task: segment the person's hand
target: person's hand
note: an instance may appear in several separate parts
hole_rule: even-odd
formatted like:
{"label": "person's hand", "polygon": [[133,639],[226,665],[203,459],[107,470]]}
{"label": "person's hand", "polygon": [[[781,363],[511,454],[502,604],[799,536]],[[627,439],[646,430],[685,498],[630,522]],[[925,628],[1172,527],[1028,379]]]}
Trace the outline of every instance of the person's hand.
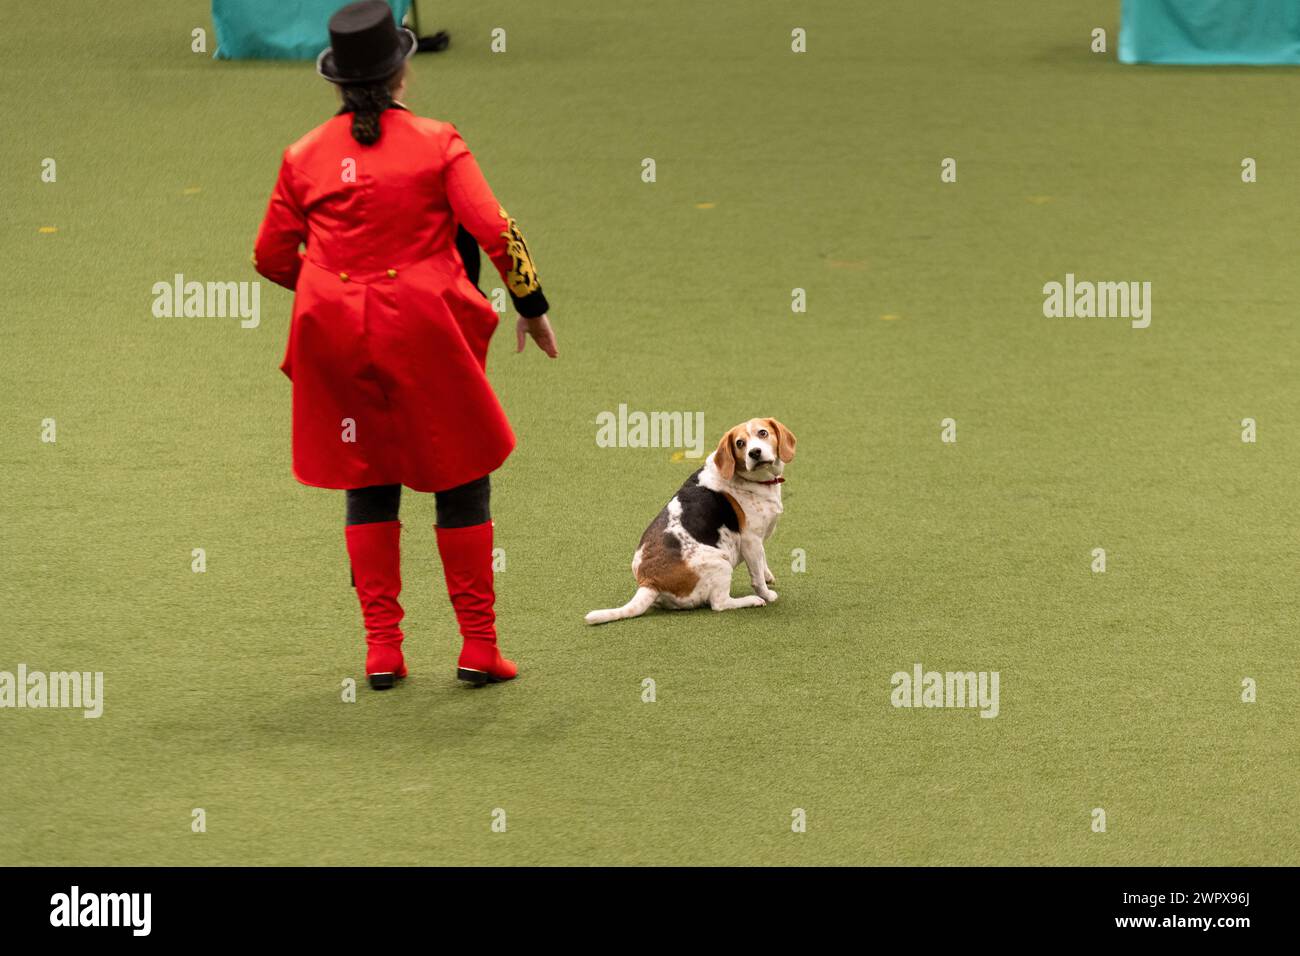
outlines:
{"label": "person's hand", "polygon": [[543,315],[531,319],[519,316],[516,326],[517,338],[517,354],[523,352],[526,342],[526,336],[531,337],[540,349],[553,359],[557,357],[558,353],[555,336],[547,315]]}

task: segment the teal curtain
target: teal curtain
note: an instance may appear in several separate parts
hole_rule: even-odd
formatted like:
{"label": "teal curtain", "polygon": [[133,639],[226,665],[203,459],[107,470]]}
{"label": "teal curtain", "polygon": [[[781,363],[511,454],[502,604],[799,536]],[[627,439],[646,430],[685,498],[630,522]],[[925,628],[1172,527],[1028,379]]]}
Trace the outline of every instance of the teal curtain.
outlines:
{"label": "teal curtain", "polygon": [[[329,44],[327,24],[330,16],[349,0],[212,0],[212,16],[217,38],[217,48],[213,56],[219,59],[315,59]],[[399,24],[411,5],[411,0],[387,0]]]}
{"label": "teal curtain", "polygon": [[1279,65],[1300,63],[1300,0],[1123,0],[1118,60],[1126,63]]}

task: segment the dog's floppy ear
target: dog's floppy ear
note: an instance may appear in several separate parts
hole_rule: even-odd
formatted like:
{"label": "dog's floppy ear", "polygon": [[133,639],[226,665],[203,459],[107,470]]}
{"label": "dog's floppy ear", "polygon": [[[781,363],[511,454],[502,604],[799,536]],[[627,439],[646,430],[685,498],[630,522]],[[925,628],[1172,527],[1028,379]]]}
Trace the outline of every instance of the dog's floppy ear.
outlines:
{"label": "dog's floppy ear", "polygon": [[786,464],[795,458],[796,438],[790,430],[780,422],[774,419],[767,419],[771,429],[777,436],[778,446],[777,450],[779,459]]}
{"label": "dog's floppy ear", "polygon": [[722,478],[729,481],[733,479],[735,470],[735,460],[732,448],[733,437],[736,429],[732,428],[722,437],[713,456],[714,463]]}

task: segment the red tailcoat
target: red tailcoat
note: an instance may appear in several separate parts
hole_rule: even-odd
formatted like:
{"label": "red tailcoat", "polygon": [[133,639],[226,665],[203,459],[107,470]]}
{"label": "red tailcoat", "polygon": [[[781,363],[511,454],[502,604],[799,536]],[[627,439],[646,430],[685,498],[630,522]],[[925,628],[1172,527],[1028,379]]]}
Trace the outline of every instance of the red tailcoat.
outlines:
{"label": "red tailcoat", "polygon": [[542,315],[546,307],[528,249],[515,224],[497,202],[455,126],[394,108],[382,113],[382,137],[372,146],[361,145],[350,135],[351,114],[337,115],[288,148],[256,244],[253,263],[261,275],[296,292],[283,370],[293,382],[293,471],[298,480],[314,487],[349,488],[398,483],[420,491],[446,490],[496,470],[514,448],[515,437],[485,374],[487,349],[499,317],[468,277],[455,245],[458,223],[471,234],[500,271],[521,314]]}

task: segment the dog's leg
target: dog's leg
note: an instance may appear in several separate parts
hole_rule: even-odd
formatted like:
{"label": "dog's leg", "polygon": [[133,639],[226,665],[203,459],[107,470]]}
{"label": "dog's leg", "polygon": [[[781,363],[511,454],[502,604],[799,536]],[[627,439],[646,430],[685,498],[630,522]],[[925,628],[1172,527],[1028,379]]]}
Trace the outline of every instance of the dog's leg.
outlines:
{"label": "dog's leg", "polygon": [[732,597],[726,590],[713,593],[710,598],[710,606],[715,611],[721,611],[751,607],[759,607],[764,606],[766,602],[760,597],[756,595],[750,595],[738,598]]}
{"label": "dog's leg", "polygon": [[765,543],[775,530],[779,517],[773,518],[766,535],[762,538],[764,549],[764,579],[767,585],[771,586],[775,584],[776,580],[769,567],[766,562],[765,551]]}
{"label": "dog's leg", "polygon": [[749,569],[751,584],[755,593],[766,603],[774,603],[779,595],[768,586],[771,576],[767,566],[763,541],[756,536],[742,536],[739,543],[740,554]]}
{"label": "dog's leg", "polygon": [[700,582],[696,592],[702,599],[706,595],[709,606],[716,611],[722,611],[750,607],[759,607],[766,604],[759,596],[753,595],[737,598],[731,596],[730,591],[733,568],[729,559],[719,556],[714,560],[701,564],[698,568]]}

